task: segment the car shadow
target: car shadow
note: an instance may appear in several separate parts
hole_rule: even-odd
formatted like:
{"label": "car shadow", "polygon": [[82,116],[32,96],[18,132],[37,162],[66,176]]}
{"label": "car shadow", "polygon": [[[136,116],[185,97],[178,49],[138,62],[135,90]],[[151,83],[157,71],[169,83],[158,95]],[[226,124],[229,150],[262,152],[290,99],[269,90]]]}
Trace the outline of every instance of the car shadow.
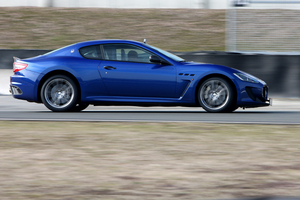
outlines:
{"label": "car shadow", "polygon": [[141,114],[149,113],[149,114],[153,113],[157,113],[184,114],[196,114],[201,113],[199,114],[219,115],[227,115],[246,114],[294,114],[300,114],[300,111],[237,111],[230,113],[211,113],[204,111],[185,111],[183,110],[177,111],[171,110],[173,111],[160,111],[154,110],[156,111],[150,110],[146,110],[148,111],[142,110],[102,110],[104,111],[98,110],[86,110],[79,112],[53,112],[49,110],[45,111],[24,111],[22,112],[35,113],[50,113],[57,114],[66,113],[71,114],[69,113],[76,114],[85,114],[104,113],[143,113]]}

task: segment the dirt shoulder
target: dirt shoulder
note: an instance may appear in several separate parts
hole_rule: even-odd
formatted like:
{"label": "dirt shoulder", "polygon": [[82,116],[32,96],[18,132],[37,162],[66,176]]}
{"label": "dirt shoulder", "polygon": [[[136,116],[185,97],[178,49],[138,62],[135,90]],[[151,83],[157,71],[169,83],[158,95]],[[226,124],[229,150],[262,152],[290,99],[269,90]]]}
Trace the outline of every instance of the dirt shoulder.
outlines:
{"label": "dirt shoulder", "polygon": [[195,123],[109,123],[33,122],[0,122],[0,196],[5,199],[175,199],[224,199],[246,197],[277,196],[300,196],[299,149],[300,138],[299,134],[300,126],[207,124]]}

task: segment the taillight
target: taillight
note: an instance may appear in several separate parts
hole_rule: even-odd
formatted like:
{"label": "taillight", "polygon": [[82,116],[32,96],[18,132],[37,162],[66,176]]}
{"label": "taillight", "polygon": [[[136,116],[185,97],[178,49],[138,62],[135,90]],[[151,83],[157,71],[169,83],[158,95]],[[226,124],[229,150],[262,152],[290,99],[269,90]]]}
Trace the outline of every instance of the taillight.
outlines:
{"label": "taillight", "polygon": [[24,69],[29,65],[27,64],[18,62],[14,62],[13,65],[13,72],[17,72]]}

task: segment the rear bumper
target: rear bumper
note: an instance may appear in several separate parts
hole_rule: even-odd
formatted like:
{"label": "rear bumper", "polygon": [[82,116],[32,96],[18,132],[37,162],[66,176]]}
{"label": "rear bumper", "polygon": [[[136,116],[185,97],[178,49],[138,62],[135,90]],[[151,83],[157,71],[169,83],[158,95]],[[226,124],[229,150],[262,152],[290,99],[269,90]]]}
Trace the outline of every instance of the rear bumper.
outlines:
{"label": "rear bumper", "polygon": [[13,96],[18,95],[22,95],[23,93],[21,89],[17,86],[13,85],[10,85],[10,90],[9,91]]}
{"label": "rear bumper", "polygon": [[22,70],[22,73],[16,73],[10,77],[10,90],[14,98],[19,99],[21,99],[29,101],[37,101],[36,82],[37,79],[40,74],[39,73],[31,72],[30,70],[30,72],[25,69],[26,70]]}

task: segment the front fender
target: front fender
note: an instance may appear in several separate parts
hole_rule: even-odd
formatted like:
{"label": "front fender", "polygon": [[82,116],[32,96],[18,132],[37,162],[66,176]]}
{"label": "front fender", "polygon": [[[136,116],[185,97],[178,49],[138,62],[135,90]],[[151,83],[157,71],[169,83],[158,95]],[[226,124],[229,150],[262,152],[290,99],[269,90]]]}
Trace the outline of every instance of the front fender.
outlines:
{"label": "front fender", "polygon": [[205,80],[212,77],[220,77],[224,78],[229,81],[231,82],[231,83],[234,87],[237,97],[237,102],[241,97],[241,90],[240,86],[238,82],[234,76],[233,74],[228,73],[224,73],[224,71],[221,71],[215,70],[213,71],[212,71],[204,73],[200,76],[199,76],[195,82],[195,86],[193,88],[196,95],[197,93],[198,87],[200,87],[200,84]]}

